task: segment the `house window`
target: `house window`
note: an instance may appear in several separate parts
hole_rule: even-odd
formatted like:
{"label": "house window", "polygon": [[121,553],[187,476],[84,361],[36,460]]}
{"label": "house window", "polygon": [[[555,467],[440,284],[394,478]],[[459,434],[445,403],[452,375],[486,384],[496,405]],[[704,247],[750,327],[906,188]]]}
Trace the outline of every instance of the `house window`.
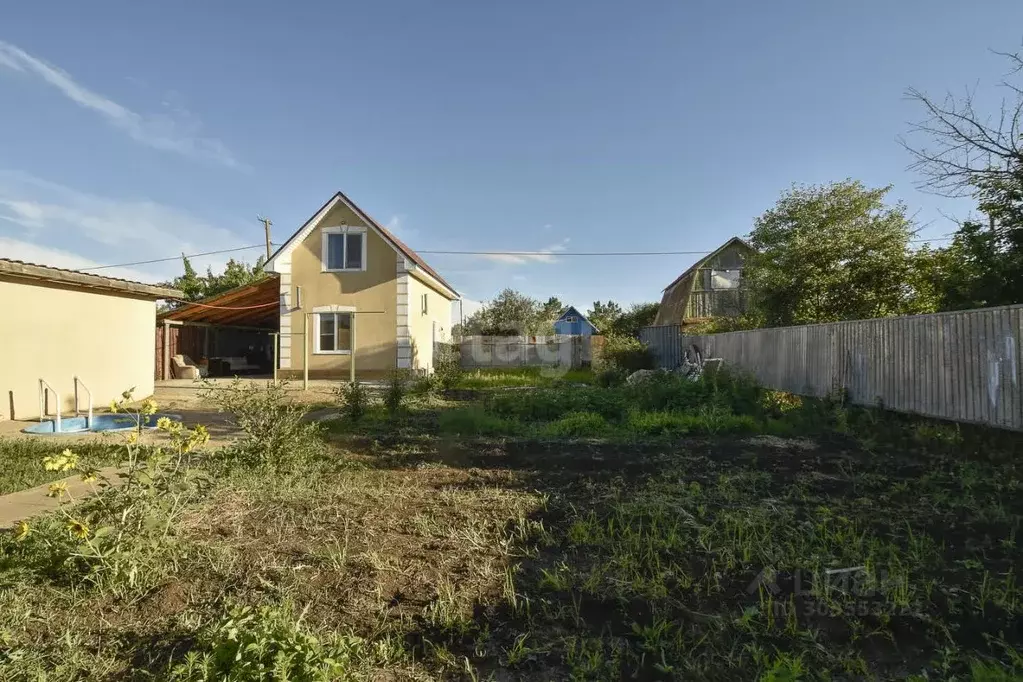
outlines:
{"label": "house window", "polygon": [[578,317],[574,316],[566,316],[565,321],[569,323],[574,323],[578,321]]}
{"label": "house window", "polygon": [[359,271],[365,269],[365,253],[366,233],[365,228],[357,227],[336,227],[323,229],[322,255],[323,253],[322,267],[323,271]]}
{"label": "house window", "polygon": [[740,288],[741,270],[737,269],[725,270],[720,270],[712,269],[710,272],[711,290],[720,290],[735,289]]}
{"label": "house window", "polygon": [[421,315],[428,315],[428,296],[425,292],[421,297]]}
{"label": "house window", "polygon": [[315,352],[323,354],[335,353],[340,354],[351,354],[351,312],[330,312],[328,313],[318,313],[315,318],[317,323]]}

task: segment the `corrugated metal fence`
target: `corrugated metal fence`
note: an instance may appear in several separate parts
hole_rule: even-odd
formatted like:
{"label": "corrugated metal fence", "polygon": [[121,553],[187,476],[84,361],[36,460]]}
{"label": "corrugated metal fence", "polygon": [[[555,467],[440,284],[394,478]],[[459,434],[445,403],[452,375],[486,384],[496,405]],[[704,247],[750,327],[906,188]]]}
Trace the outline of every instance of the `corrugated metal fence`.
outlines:
{"label": "corrugated metal fence", "polygon": [[557,336],[532,336],[510,337],[480,336],[465,337],[459,342],[460,364],[462,368],[488,368],[534,366],[552,366],[579,367],[591,362],[591,348],[598,337],[559,335]]}
{"label": "corrugated metal fence", "polygon": [[1023,304],[987,309],[706,335],[666,337],[668,332],[648,332],[649,327],[640,332],[664,368],[676,366],[682,350],[696,344],[706,357],[721,357],[728,364],[751,372],[762,384],[770,388],[819,397],[843,388],[852,402],[933,417],[1023,430],[1023,347]]}
{"label": "corrugated metal fence", "polygon": [[683,345],[680,325],[660,325],[644,327],[639,330],[639,338],[650,350],[658,367],[671,370],[677,368],[681,362]]}

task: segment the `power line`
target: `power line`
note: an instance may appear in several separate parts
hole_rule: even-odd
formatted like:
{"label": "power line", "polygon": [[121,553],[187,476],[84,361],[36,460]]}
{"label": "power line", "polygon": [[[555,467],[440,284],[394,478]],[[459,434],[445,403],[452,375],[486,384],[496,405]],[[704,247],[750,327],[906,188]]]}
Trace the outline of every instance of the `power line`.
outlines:
{"label": "power line", "polygon": [[[418,254],[445,255],[504,256],[513,257],[559,257],[563,256],[582,257],[635,257],[689,255],[707,255],[713,252],[709,250],[648,251],[598,251],[589,252],[573,251],[481,251],[459,250],[417,250]],[[189,254],[184,254],[170,257],[140,261],[79,268],[78,271],[88,271],[153,264],[180,260],[182,257],[191,258],[235,252],[260,248],[265,248],[265,244],[257,244],[247,246]],[[951,239],[952,234],[928,238],[921,238],[908,240],[913,243],[938,241]]]}
{"label": "power line", "polygon": [[192,258],[204,256],[235,252],[257,248],[265,248],[264,244],[253,245],[191,254],[182,254],[171,257],[134,262],[96,266],[85,268],[79,268],[78,271],[87,271],[152,264],[179,260],[183,258]]}

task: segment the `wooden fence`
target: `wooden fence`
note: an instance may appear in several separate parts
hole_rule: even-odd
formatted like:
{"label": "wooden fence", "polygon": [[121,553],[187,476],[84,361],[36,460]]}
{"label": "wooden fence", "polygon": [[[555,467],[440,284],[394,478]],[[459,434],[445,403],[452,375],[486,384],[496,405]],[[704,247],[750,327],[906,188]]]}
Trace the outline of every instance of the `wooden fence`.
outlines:
{"label": "wooden fence", "polygon": [[695,344],[706,358],[719,357],[728,365],[751,372],[765,387],[819,397],[843,389],[853,404],[880,405],[888,409],[939,418],[1023,430],[1023,347],[1023,304],[995,308],[904,317],[876,319],[697,336],[682,336],[677,327],[673,331],[643,331],[641,337],[649,344],[661,367],[676,367],[681,353]]}
{"label": "wooden fence", "polygon": [[461,367],[466,369],[479,368],[499,368],[537,366],[556,366],[577,368],[591,363],[592,349],[602,337],[558,335],[554,336],[530,336],[508,337],[479,336],[465,337],[458,343]]}

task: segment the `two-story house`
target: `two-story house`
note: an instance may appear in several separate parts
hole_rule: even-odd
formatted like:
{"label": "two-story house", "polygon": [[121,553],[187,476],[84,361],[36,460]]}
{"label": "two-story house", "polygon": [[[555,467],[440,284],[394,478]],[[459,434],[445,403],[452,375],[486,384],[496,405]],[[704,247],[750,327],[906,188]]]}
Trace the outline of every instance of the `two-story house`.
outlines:
{"label": "two-story house", "polygon": [[339,191],[332,197],[267,260],[266,270],[277,275],[279,287],[279,366],[282,375],[301,374],[308,356],[309,377],[346,377],[354,355],[358,375],[382,374],[397,367],[430,371],[434,365],[434,343],[448,339],[451,321],[451,304],[459,294],[418,255]]}
{"label": "two-story house", "polygon": [[738,317],[747,311],[747,298],[742,273],[746,258],[753,250],[746,242],[737,237],[733,237],[709,254],[692,265],[668,285],[662,292],[662,299],[654,323],[656,325],[687,324],[718,317]]}

